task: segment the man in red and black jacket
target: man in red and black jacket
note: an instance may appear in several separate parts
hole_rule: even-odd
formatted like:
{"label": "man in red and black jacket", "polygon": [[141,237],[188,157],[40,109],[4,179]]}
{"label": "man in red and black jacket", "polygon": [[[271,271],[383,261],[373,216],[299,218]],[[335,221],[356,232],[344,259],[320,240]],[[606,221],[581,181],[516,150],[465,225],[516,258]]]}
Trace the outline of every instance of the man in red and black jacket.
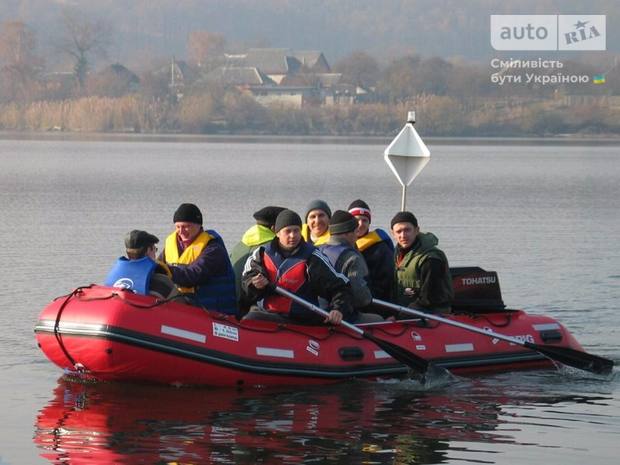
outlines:
{"label": "man in red and black jacket", "polygon": [[[351,304],[352,298],[348,279],[343,275],[335,271],[327,258],[316,248],[302,239],[301,232],[301,219],[298,214],[290,210],[284,210],[278,215],[275,225],[276,238],[266,245],[256,249],[245,265],[241,284],[244,297],[253,302],[262,301],[259,306],[253,306],[244,319],[263,319],[284,322],[293,322],[305,324],[317,324],[324,323],[339,324],[342,320],[355,321],[355,313]],[[294,293],[308,302],[319,305],[319,297],[327,301],[329,316],[324,318],[285,297],[273,292],[273,285],[277,285]]]}

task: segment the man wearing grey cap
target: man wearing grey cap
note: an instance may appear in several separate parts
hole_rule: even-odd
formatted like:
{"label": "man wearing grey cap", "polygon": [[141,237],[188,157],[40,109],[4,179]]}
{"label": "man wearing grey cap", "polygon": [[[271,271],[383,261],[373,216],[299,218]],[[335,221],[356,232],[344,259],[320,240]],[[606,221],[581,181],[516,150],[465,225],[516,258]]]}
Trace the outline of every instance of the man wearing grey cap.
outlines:
{"label": "man wearing grey cap", "polygon": [[329,225],[329,221],[332,215],[331,210],[327,203],[323,200],[318,199],[310,202],[306,208],[305,222],[302,226],[301,233],[305,241],[316,246],[326,243],[329,238],[329,233],[328,229]]}
{"label": "man wearing grey cap", "polygon": [[139,294],[155,296],[160,299],[167,299],[178,295],[176,285],[171,281],[169,268],[163,263],[156,260],[157,244],[159,240],[156,236],[140,230],[133,230],[125,237],[125,244],[127,257],[120,257],[108,275],[105,281],[105,286],[124,288]]}

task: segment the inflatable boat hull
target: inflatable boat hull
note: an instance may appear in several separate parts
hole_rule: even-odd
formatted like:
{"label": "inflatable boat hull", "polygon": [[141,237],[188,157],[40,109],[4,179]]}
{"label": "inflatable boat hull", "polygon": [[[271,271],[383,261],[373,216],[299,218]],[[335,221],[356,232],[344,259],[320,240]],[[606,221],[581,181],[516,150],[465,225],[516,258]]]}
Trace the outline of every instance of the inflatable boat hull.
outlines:
{"label": "inflatable boat hull", "polygon": [[[301,385],[330,383],[353,378],[374,378],[397,377],[407,373],[408,368],[393,359],[373,343],[338,327],[315,327],[254,321],[239,322],[233,317],[207,311],[177,302],[158,303],[154,298],[107,287],[91,286],[55,300],[42,311],[35,329],[38,345],[47,357],[60,368],[84,377],[105,381],[133,381],[171,384],[225,386],[238,385]],[[365,325],[365,329],[377,337],[394,343],[457,374],[487,373],[552,367],[552,362],[540,354],[518,345],[444,324],[418,319]],[[500,333],[538,344],[547,344],[583,350],[577,341],[560,323],[550,317],[529,315],[519,309],[493,313],[456,315],[451,319],[482,328],[491,328]]]}

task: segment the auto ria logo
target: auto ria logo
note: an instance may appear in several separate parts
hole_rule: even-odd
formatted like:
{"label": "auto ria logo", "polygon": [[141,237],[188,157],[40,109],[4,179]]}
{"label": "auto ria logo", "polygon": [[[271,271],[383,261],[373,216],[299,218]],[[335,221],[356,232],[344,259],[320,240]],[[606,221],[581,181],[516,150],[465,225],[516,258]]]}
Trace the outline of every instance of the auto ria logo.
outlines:
{"label": "auto ria logo", "polygon": [[491,44],[495,50],[559,50],[563,51],[578,50],[606,50],[606,15],[491,15],[490,22]]}

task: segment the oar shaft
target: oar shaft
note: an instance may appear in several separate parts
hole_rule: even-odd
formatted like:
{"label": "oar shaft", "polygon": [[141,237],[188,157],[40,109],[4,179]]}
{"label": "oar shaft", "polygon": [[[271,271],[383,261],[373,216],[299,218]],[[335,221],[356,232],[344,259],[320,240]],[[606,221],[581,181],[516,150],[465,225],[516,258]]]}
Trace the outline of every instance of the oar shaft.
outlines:
{"label": "oar shaft", "polygon": [[486,330],[449,319],[444,318],[433,314],[427,313],[413,309],[377,299],[373,299],[373,303],[400,312],[421,317],[423,318],[440,322],[450,325],[488,336],[494,337],[498,339],[524,346],[525,342],[507,335],[498,334],[490,330]]}
{"label": "oar shaft", "polygon": [[[420,373],[426,373],[430,367],[430,363],[426,360],[413,353],[404,347],[377,337],[354,325],[343,320],[339,324],[360,336],[371,341],[394,359],[408,366],[413,370]],[[321,315],[327,317],[329,313],[315,305],[281,287],[275,286],[274,291],[281,295],[289,298],[308,309]],[[438,367],[433,369],[437,371]]]}
{"label": "oar shaft", "polygon": [[[275,291],[279,294],[286,297],[315,312],[325,317],[329,317],[329,312],[328,312],[306,300],[301,298],[295,294],[283,288],[276,286]],[[342,320],[340,324],[341,325],[357,333],[358,334],[363,335],[364,331],[352,324]]]}

